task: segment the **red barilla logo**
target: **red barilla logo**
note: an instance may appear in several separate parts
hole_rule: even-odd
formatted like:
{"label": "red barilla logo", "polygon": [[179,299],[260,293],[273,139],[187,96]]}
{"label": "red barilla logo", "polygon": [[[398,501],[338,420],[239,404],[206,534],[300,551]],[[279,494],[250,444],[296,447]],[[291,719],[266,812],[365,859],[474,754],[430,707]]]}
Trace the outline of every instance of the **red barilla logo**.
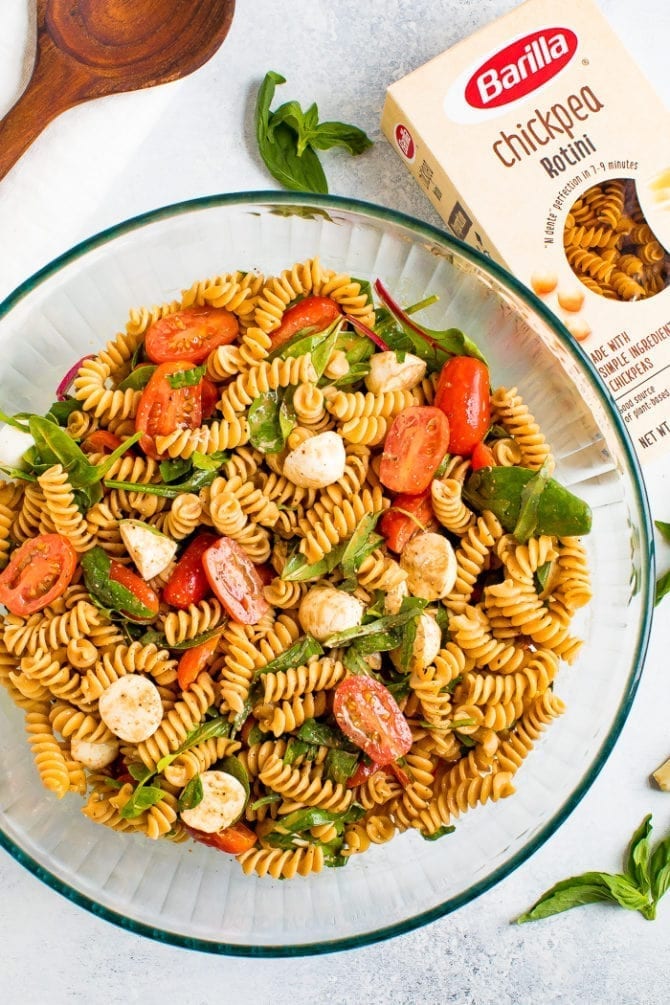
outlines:
{"label": "red barilla logo", "polygon": [[395,136],[396,142],[401,152],[408,160],[412,160],[415,155],[415,144],[412,136],[408,128],[404,124],[400,123],[395,126]]}
{"label": "red barilla logo", "polygon": [[465,97],[468,104],[474,108],[483,109],[499,107],[515,101],[532,92],[560,72],[570,61],[576,52],[578,40],[574,32],[566,28],[545,28],[533,32],[513,42],[489,58],[472,75],[465,86]]}

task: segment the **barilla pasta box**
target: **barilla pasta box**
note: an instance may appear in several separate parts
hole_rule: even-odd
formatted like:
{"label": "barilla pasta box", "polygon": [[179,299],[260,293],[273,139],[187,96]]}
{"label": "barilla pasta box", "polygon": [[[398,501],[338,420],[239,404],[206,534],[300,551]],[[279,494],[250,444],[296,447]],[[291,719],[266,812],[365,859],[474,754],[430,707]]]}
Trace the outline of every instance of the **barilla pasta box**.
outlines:
{"label": "barilla pasta box", "polygon": [[506,267],[550,306],[587,351],[621,413],[643,464],[670,448],[670,212],[670,115],[596,5],[590,0],[529,0],[387,88],[381,129],[454,234]]}

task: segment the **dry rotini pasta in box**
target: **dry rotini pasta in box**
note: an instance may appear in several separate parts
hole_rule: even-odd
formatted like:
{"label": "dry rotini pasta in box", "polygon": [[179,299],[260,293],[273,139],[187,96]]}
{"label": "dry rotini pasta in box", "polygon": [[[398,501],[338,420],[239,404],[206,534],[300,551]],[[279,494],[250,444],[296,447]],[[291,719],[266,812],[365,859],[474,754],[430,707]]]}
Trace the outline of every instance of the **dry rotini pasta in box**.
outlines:
{"label": "dry rotini pasta in box", "polygon": [[643,464],[661,455],[670,443],[670,115],[593,0],[529,0],[389,87],[382,118],[383,131],[453,233],[503,265],[530,288],[557,314],[588,354],[621,413]]}
{"label": "dry rotini pasta in box", "polygon": [[75,364],[46,415],[2,415],[27,437],[25,453],[0,487],[0,682],[25,716],[26,737],[42,784],[55,796],[75,795],[87,819],[140,839],[196,840],[237,856],[244,872],[284,879],[347,864],[352,857],[408,829],[432,840],[449,833],[465,810],[512,795],[516,771],[564,704],[554,686],[560,665],[574,663],[582,643],[572,622],[591,597],[586,547],[580,539],[590,530],[590,508],[554,479],[550,447],[517,388],[498,386],[474,340],[455,328],[429,334],[384,287],[336,273],[312,258],[269,278],[242,271],[193,284],[176,302],[131,312],[125,329],[96,353]]}

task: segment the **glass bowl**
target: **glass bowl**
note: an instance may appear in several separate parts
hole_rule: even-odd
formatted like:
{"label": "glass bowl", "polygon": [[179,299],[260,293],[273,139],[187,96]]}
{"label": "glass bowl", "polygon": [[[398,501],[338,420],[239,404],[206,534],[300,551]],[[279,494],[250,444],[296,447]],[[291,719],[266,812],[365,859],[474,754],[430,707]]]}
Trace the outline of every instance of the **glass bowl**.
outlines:
{"label": "glass bowl", "polygon": [[[72,901],[132,931],[178,945],[218,953],[255,956],[302,955],[354,947],[402,933],[445,915],[486,891],[526,860],[561,824],[588,790],[616,741],[632,702],[642,667],[650,626],[653,572],[651,523],[640,471],[623,423],[584,352],[541,302],[494,263],[435,228],[389,210],[351,200],[259,192],[205,198],[157,210],[118,225],[72,249],[25,282],[0,307],[0,344],[3,356],[0,408],[9,412],[46,410],[62,375],[76,359],[99,348],[123,327],[130,308],[170,301],[196,279],[238,269],[275,273],[317,254],[324,265],[363,278],[381,278],[402,303],[414,303],[434,293],[440,298],[421,318],[431,328],[460,327],[476,340],[490,361],[494,385],[518,386],[553,448],[559,479],[593,508],[593,532],[586,538],[595,598],[575,622],[575,632],[586,640],[575,665],[560,670],[555,687],[568,709],[546,733],[515,777],[516,795],[463,815],[453,834],[431,843],[412,831],[352,858],[345,867],[286,882],[245,875],[231,857],[195,843],[175,844],[112,832],[83,818],[74,795],[59,801],[40,786],[24,734],[22,713],[0,694],[0,842],[21,864]],[[0,456],[5,462],[15,446],[10,428],[0,432]]]}

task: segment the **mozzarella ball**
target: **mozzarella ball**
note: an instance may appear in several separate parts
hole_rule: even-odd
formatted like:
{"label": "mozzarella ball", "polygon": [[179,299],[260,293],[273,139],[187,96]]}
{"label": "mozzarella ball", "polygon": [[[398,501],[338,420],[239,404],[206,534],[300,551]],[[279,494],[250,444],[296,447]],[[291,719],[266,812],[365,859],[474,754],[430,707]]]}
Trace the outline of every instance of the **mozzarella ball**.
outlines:
{"label": "mozzarella ball", "polygon": [[409,390],[413,388],[422,380],[426,370],[426,363],[418,357],[409,353],[400,361],[394,351],[384,351],[373,355],[369,360],[370,370],[365,380],[368,390],[374,393],[378,393],[386,391]]}
{"label": "mozzarella ball", "polygon": [[335,483],[341,479],[344,473],[346,460],[345,446],[341,437],[335,431],[327,431],[306,440],[286,456],[283,467],[283,474],[293,483],[299,486],[311,488],[321,488]]}
{"label": "mozzarella ball", "polygon": [[156,731],[163,717],[163,708],[159,692],[155,684],[146,677],[136,674],[131,674],[117,679],[101,694],[99,701],[99,711],[102,722],[117,736],[126,742],[138,743],[147,739]]}
{"label": "mozzarella ball", "polygon": [[412,538],[405,546],[400,557],[400,565],[408,574],[408,585],[410,593],[414,596],[433,601],[444,597],[453,589],[457,574],[457,562],[452,545],[443,535],[432,532],[424,532]]}
{"label": "mozzarella ball", "polygon": [[[408,670],[412,672],[426,668],[433,662],[441,647],[441,630],[434,617],[424,612],[418,619]],[[399,668],[399,663],[401,650],[398,648],[390,652],[390,656],[394,664]]]}
{"label": "mozzarella ball", "polygon": [[119,744],[115,741],[91,742],[74,737],[71,742],[71,754],[76,761],[95,771],[105,767],[114,761],[119,751]]}
{"label": "mozzarella ball", "polygon": [[245,788],[238,779],[226,772],[218,770],[208,770],[200,774],[204,798],[195,806],[181,811],[180,816],[188,826],[207,833],[215,833],[228,827],[237,821],[243,812],[247,797]]}
{"label": "mozzarella ball", "polygon": [[305,632],[311,635],[320,642],[324,642],[334,634],[360,625],[365,608],[361,601],[349,594],[328,586],[312,588],[304,597],[300,605],[298,615],[300,623]]}

